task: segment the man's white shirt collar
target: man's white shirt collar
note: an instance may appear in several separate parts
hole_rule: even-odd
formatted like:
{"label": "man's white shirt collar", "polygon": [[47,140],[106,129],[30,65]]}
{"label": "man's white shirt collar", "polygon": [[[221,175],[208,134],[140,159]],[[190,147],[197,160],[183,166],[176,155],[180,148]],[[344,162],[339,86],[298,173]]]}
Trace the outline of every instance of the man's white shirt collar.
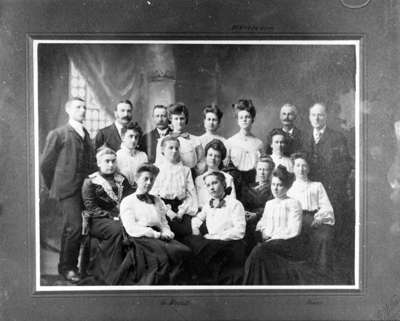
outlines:
{"label": "man's white shirt collar", "polygon": [[314,128],[313,133],[314,139],[316,143],[318,143],[324,133],[326,129],[326,124],[324,127],[320,129]]}
{"label": "man's white shirt collar", "polygon": [[72,119],[69,119],[69,124],[83,139],[85,135],[83,124],[79,122]]}
{"label": "man's white shirt collar", "polygon": [[114,123],[116,127],[120,137],[122,137],[122,131],[123,125],[119,123],[116,121],[114,122],[116,123]]}
{"label": "man's white shirt collar", "polygon": [[168,127],[162,130],[158,128],[156,128],[157,131],[160,137],[162,137],[166,136],[168,129]]}
{"label": "man's white shirt collar", "polygon": [[321,135],[325,132],[326,128],[326,124],[323,128],[319,129],[314,128],[314,134],[319,133]]}
{"label": "man's white shirt collar", "polygon": [[293,135],[294,127],[293,127],[289,130],[288,131],[283,128],[282,129],[284,132],[290,135]]}

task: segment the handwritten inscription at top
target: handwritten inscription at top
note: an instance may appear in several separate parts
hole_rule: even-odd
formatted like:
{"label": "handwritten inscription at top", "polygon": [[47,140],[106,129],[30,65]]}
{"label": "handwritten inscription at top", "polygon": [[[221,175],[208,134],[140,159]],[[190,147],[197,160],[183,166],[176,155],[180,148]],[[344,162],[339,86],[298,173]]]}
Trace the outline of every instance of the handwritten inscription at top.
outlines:
{"label": "handwritten inscription at top", "polygon": [[231,30],[235,32],[269,32],[274,30],[274,27],[272,26],[262,26],[246,24],[235,24],[231,26]]}

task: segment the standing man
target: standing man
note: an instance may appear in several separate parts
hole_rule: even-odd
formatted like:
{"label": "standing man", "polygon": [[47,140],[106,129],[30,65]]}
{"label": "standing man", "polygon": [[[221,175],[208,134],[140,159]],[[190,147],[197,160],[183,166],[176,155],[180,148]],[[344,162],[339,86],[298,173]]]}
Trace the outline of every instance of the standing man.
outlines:
{"label": "standing man", "polygon": [[286,103],[281,107],[280,114],[280,120],[282,125],[282,129],[287,135],[288,139],[287,141],[286,152],[288,156],[296,152],[299,152],[302,148],[302,133],[295,125],[295,121],[297,117],[297,110],[296,106],[288,103]]}
{"label": "standing man", "polygon": [[316,103],[309,109],[309,118],[312,128],[304,141],[304,149],[308,152],[310,159],[310,171],[309,178],[313,181],[318,181],[322,183],[326,190],[335,212],[336,222],[336,231],[340,234],[342,229],[344,220],[343,213],[343,205],[346,195],[346,185],[352,166],[352,160],[349,154],[346,140],[343,134],[327,127],[327,114],[326,105],[322,103]]}
{"label": "standing man", "polygon": [[123,128],[131,121],[132,117],[133,105],[129,100],[125,100],[118,103],[116,106],[114,113],[115,117],[115,121],[113,124],[99,130],[95,138],[94,143],[96,152],[100,146],[105,145],[115,151],[119,150],[121,143],[121,133]]}
{"label": "standing man", "polygon": [[155,128],[149,132],[143,135],[139,145],[141,150],[147,154],[149,162],[154,163],[156,158],[156,154],[157,144],[159,139],[164,137],[169,134],[171,130],[168,125],[169,125],[168,114],[167,107],[163,105],[155,105],[153,108],[152,118]]}
{"label": "standing man", "polygon": [[46,142],[40,163],[40,167],[46,187],[50,190],[50,195],[56,198],[59,202],[63,217],[63,228],[61,238],[61,244],[60,257],[58,267],[59,272],[66,280],[74,282],[80,281],[77,266],[81,240],[82,221],[81,214],[83,207],[81,195],[81,189],[84,179],[95,170],[94,165],[94,155],[89,134],[83,126],[83,122],[85,118],[86,110],[85,102],[80,98],[73,98],[65,104],[65,109],[69,117],[68,124],[53,130],[48,134]]}

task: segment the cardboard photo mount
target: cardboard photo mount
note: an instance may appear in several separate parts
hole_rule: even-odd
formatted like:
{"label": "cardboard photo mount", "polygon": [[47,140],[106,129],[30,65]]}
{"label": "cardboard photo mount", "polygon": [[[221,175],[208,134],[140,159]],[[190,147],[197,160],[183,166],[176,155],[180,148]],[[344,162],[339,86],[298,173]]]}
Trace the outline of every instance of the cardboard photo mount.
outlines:
{"label": "cardboard photo mount", "polygon": [[[286,1],[256,2],[244,8],[236,4],[229,9],[221,3],[217,9],[208,2],[188,4],[193,10],[188,17],[182,14],[189,8],[168,1],[181,15],[175,20],[165,19],[165,5],[152,3],[152,7],[146,3],[133,7],[120,3],[118,10],[109,4],[97,5],[94,1],[83,5],[78,3],[68,4],[41,2],[33,4],[23,2],[14,4],[4,2],[2,14],[0,63],[3,85],[2,92],[2,127],[9,129],[8,141],[0,146],[14,162],[8,162],[4,176],[1,220],[5,229],[4,237],[0,245],[2,256],[0,315],[4,320],[42,320],[48,318],[55,320],[136,320],[177,319],[209,320],[322,319],[331,320],[362,319],[397,319],[399,311],[399,278],[396,271],[398,235],[391,228],[397,220],[397,212],[390,197],[392,190],[387,181],[387,174],[396,153],[396,142],[393,126],[399,115],[395,102],[399,99],[397,70],[399,45],[398,3],[372,1],[361,8],[351,8],[340,1],[300,1],[295,5]],[[133,39],[295,39],[352,39],[360,41],[360,250],[360,289],[352,291],[344,290],[308,291],[300,290],[286,291],[281,289],[266,291],[262,289],[255,291],[206,289],[198,291],[109,291],[74,292],[65,290],[46,293],[36,291],[36,245],[35,220],[34,119],[31,59],[34,39],[65,38],[76,39],[77,35],[81,39]],[[121,21],[129,21],[123,10],[137,17],[141,12],[148,19],[143,23],[132,21],[124,25]],[[181,32],[179,23],[183,23],[188,29]],[[63,11],[68,5],[73,9],[67,13]],[[105,15],[110,19],[103,25]]]}

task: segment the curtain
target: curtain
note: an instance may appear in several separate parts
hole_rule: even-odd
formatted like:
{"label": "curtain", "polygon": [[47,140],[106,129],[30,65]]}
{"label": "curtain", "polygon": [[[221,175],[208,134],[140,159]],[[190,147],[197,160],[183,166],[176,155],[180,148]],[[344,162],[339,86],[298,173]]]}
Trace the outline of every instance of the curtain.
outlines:
{"label": "curtain", "polygon": [[69,61],[64,49],[63,45],[53,45],[40,44],[38,50],[38,81],[39,137],[39,150],[42,151],[46,137],[49,131],[63,124],[67,121],[67,115],[64,108],[66,102],[68,98],[69,78]]}
{"label": "curtain", "polygon": [[[119,101],[129,99],[134,104],[134,120],[144,125],[148,116],[149,102],[154,103],[154,99],[149,99],[149,90],[152,82],[162,82],[169,83],[175,76],[175,66],[171,48],[167,45],[129,44],[76,44],[66,46],[67,54],[72,61],[85,78],[92,89],[100,105],[111,115],[113,115],[114,108]],[[174,87],[168,86],[168,91],[170,94]],[[171,101],[174,95],[167,95]]]}

